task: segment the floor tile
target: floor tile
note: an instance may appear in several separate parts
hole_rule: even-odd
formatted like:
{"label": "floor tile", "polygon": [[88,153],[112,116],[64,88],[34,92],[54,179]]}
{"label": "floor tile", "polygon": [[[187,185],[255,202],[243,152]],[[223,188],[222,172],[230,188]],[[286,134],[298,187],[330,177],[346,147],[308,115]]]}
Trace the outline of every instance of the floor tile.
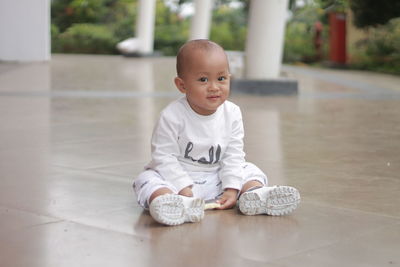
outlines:
{"label": "floor tile", "polygon": [[53,55],[51,62],[26,64],[0,63],[0,228],[0,266],[7,266],[223,266],[399,266],[400,234],[400,202],[398,195],[400,188],[400,104],[399,77],[375,73],[345,70],[335,70],[283,65],[284,76],[299,80],[299,94],[292,96],[264,96],[235,93],[229,99],[241,107],[244,121],[246,159],[267,173],[270,184],[292,185],[300,189],[302,200],[299,207],[292,215],[280,217],[242,215],[235,209],[224,211],[207,211],[203,222],[171,227],[159,225],[137,204],[131,183],[150,159],[150,140],[153,128],[161,110],[179,95],[173,84],[175,59],[171,58],[126,58],[117,56]]}

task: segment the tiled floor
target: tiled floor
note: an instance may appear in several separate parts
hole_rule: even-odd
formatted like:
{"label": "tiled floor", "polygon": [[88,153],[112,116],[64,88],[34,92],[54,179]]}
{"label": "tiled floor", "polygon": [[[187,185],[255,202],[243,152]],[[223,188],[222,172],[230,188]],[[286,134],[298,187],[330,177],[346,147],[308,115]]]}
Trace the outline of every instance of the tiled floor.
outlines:
{"label": "tiled floor", "polygon": [[242,216],[236,209],[225,211],[208,211],[203,222],[175,227],[159,226],[136,204],[131,186],[132,180],[149,159],[149,142],[152,128],[160,110],[179,94],[173,86],[174,58],[133,59],[114,56],[76,56],[55,55],[52,62],[26,64],[0,63],[0,266],[174,266],[307,266],[400,266],[400,77],[354,71],[324,70],[301,67],[284,67],[284,74],[298,79],[300,86],[299,95],[275,97],[235,94],[230,99],[242,107],[246,132],[245,142],[247,159],[267,172],[271,183],[293,185],[302,192],[302,204],[292,215],[284,217]]}

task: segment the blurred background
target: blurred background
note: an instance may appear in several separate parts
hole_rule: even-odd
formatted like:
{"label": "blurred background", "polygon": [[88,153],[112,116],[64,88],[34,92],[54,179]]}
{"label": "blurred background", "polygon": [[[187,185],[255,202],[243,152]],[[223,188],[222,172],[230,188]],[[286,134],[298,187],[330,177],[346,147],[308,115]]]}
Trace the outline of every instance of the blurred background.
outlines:
{"label": "blurred background", "polygon": [[[291,0],[288,7],[284,42],[283,63],[341,67],[376,71],[400,75],[400,1],[394,0],[374,1],[370,0]],[[138,0],[51,0],[51,53],[119,54],[116,45],[120,42],[136,35],[138,10]],[[154,39],[154,48],[156,52],[165,56],[174,56],[181,45],[190,38],[190,25],[194,10],[194,0],[156,0]],[[209,38],[223,46],[226,50],[241,51],[245,50],[250,0],[214,0]]]}

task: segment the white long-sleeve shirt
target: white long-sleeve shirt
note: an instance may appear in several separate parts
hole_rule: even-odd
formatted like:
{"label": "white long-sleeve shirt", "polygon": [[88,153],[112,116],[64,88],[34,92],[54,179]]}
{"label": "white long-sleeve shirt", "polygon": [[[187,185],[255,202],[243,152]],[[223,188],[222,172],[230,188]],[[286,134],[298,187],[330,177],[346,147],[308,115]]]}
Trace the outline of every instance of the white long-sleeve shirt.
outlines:
{"label": "white long-sleeve shirt", "polygon": [[226,101],[211,115],[206,116],[200,115],[193,111],[186,99],[185,96],[169,104],[162,112],[153,132],[151,144],[152,150],[152,161],[144,168],[155,170],[163,177],[174,185],[178,191],[194,183],[188,173],[198,171],[217,172],[222,183],[222,188],[232,188],[240,190],[243,177],[243,173],[242,166],[244,162],[243,139],[244,135],[241,111],[239,107],[230,101]]}

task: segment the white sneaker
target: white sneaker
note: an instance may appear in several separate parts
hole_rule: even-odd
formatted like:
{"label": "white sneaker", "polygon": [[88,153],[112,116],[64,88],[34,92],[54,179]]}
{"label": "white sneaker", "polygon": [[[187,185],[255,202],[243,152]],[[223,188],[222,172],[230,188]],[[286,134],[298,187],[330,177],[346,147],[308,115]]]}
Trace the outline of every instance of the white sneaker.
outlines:
{"label": "white sneaker", "polygon": [[202,220],[204,216],[204,200],[197,198],[181,196],[182,195],[166,194],[158,197],[154,199],[151,203],[149,208],[151,216],[158,222],[162,224],[171,225],[178,225],[182,224],[186,222],[198,222]]}
{"label": "white sneaker", "polygon": [[262,187],[252,190],[246,192],[241,195],[239,199],[239,208],[242,213],[246,215],[266,214],[276,216],[285,215],[290,213],[296,209],[300,201],[300,195],[297,189],[289,186],[275,186],[271,187]]}

